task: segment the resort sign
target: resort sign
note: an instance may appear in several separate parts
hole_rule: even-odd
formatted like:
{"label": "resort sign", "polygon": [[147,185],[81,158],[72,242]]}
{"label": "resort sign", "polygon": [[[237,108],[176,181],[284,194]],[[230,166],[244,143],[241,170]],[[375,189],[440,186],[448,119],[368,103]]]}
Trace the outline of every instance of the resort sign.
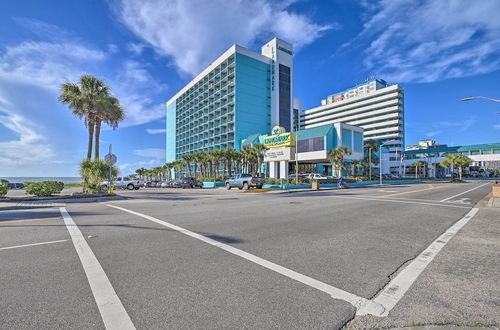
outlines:
{"label": "resort sign", "polygon": [[264,138],[264,144],[267,148],[271,148],[284,147],[292,146],[294,142],[293,137],[293,133],[286,133],[284,128],[279,126],[275,126],[272,130],[272,134],[271,135]]}

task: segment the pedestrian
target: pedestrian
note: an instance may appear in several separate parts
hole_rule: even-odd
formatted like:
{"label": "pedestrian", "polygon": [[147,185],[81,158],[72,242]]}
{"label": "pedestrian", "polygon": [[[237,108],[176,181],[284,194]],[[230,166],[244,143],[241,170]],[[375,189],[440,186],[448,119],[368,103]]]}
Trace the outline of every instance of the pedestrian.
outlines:
{"label": "pedestrian", "polygon": [[343,189],[345,187],[344,182],[343,176],[342,178],[341,176],[338,180],[338,185],[340,189]]}

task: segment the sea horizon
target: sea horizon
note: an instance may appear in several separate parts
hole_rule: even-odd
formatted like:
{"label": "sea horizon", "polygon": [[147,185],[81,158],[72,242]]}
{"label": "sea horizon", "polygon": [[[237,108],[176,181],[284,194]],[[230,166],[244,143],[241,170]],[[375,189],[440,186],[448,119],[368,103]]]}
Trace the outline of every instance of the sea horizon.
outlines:
{"label": "sea horizon", "polygon": [[11,183],[37,182],[46,181],[60,181],[67,184],[74,183],[81,183],[82,181],[81,177],[14,177],[16,176],[12,177],[4,176],[6,177],[0,177],[0,179],[4,179],[9,181]]}

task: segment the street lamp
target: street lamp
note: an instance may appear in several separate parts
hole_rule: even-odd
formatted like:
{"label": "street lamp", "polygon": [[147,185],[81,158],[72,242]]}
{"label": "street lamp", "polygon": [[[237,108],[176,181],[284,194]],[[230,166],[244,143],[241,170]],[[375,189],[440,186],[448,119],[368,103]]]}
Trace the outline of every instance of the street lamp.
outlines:
{"label": "street lamp", "polygon": [[[472,97],[467,97],[460,100],[463,101],[469,101],[474,100],[480,98],[496,102],[500,102],[500,100],[492,98],[480,96],[476,96]],[[500,112],[497,113],[500,114]]]}
{"label": "street lamp", "polygon": [[391,141],[387,141],[381,144],[380,143],[379,150],[379,174],[380,184],[381,186],[383,182],[382,175],[382,148],[384,145],[398,142],[400,141],[396,140],[389,140]]}
{"label": "street lamp", "polygon": [[489,100],[497,102],[500,102],[500,100],[492,98],[480,96],[475,96],[473,97],[467,97],[460,100],[463,101],[467,101],[474,100],[480,98]]}

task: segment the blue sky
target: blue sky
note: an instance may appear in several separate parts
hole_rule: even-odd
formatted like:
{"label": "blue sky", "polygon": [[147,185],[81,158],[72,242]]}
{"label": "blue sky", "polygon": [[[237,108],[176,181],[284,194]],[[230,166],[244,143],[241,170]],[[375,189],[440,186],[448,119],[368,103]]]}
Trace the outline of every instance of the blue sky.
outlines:
{"label": "blue sky", "polygon": [[211,1],[179,0],[41,1],[3,1],[0,5],[0,176],[77,176],[78,161],[85,156],[87,134],[83,123],[57,101],[58,86],[65,81],[77,81],[80,74],[89,73],[105,79],[126,110],[127,118],[116,131],[105,129],[101,136],[102,154],[111,142],[124,175],[140,167],[154,167],[164,163],[165,133],[165,102],[227,48],[236,43],[258,51],[261,45],[276,36],[295,44],[295,97],[301,99],[305,109],[317,106],[326,95],[345,89],[374,75],[391,83],[400,83],[405,89],[406,143],[411,145],[426,137],[452,145],[500,142],[500,104],[483,100],[459,102],[464,96],[479,95],[500,98],[500,0],[468,1],[434,0],[338,1],[215,0]]}

